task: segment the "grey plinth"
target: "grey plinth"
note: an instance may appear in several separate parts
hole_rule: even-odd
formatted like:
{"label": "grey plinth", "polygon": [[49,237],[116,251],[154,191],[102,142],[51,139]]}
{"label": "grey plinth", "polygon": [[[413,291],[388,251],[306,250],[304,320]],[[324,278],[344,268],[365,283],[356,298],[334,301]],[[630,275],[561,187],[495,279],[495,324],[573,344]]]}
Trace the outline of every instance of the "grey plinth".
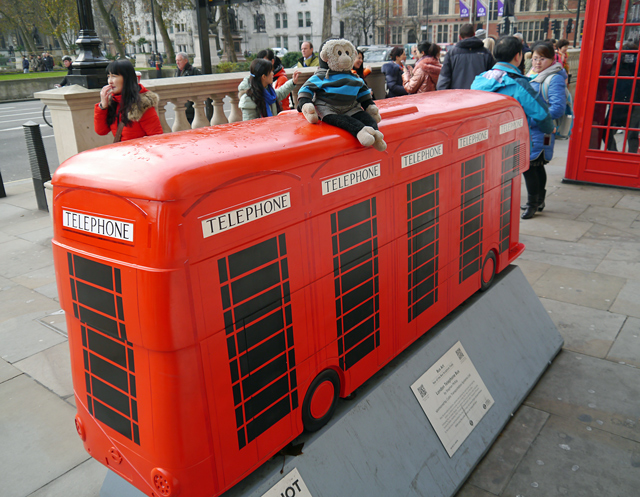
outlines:
{"label": "grey plinth", "polygon": [[[335,415],[328,425],[315,434],[303,434],[295,443],[304,442],[303,454],[299,456],[276,456],[223,495],[227,497],[245,496],[260,497],[296,468],[308,490],[303,494],[315,497],[356,496],[415,496],[446,497],[454,495],[489,448],[561,348],[564,341],[519,268],[512,266],[499,275],[489,291],[476,294],[359,389],[354,399],[340,401]],[[448,454],[409,387],[457,342],[461,342],[493,398],[495,403],[451,458]],[[101,497],[140,497],[144,495],[110,471],[101,489]]]}

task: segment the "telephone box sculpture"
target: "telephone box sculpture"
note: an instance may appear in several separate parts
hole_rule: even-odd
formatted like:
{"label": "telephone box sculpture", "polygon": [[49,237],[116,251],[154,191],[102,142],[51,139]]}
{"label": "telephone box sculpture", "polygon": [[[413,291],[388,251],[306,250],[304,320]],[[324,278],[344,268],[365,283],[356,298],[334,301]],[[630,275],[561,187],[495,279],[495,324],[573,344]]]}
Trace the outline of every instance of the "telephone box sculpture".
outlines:
{"label": "telephone box sculpture", "polygon": [[332,415],[338,396],[346,397],[384,365],[481,287],[486,289],[494,277],[525,249],[519,241],[520,172],[528,165],[528,127],[520,105],[511,98],[485,92],[453,91],[396,98],[381,102],[381,129],[389,146],[384,153],[360,146],[349,133],[322,123],[313,126],[297,113],[127,142],[88,151],[66,161],[54,175],[54,255],[60,299],[67,316],[77,414],[76,427],[88,453],[149,496],[214,497],[234,485],[303,431],[319,429]]}
{"label": "telephone box sculpture", "polygon": [[587,2],[586,17],[580,59],[575,101],[576,119],[570,143],[565,178],[569,180],[636,188],[640,188],[640,156],[638,152],[640,125],[640,66],[638,62],[640,35],[640,0],[601,0],[597,2]]}

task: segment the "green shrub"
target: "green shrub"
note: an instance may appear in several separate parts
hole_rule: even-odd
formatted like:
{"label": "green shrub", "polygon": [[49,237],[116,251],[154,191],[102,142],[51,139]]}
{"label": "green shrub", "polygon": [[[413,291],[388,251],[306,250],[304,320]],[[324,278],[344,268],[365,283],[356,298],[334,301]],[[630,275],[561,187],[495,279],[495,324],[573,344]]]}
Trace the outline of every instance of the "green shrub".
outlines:
{"label": "green shrub", "polygon": [[284,68],[289,68],[296,64],[299,58],[303,57],[302,56],[301,52],[288,52],[285,56],[281,58],[282,63]]}
{"label": "green shrub", "polygon": [[235,72],[235,68],[238,64],[231,62],[220,62],[216,67],[216,72],[219,73],[228,73]]}

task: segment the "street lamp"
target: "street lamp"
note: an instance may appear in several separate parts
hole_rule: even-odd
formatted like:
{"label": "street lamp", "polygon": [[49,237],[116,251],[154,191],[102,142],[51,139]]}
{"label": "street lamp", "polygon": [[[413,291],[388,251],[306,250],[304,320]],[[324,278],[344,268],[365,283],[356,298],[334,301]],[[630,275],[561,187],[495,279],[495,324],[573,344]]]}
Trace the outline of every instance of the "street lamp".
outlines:
{"label": "street lamp", "polygon": [[105,70],[109,62],[100,52],[101,41],[96,34],[91,3],[91,0],[76,0],[80,27],[79,36],[75,43],[80,47],[80,53],[72,65],[73,69],[72,74],[66,77],[70,84],[77,84],[90,89],[102,88],[106,83],[106,77]]}

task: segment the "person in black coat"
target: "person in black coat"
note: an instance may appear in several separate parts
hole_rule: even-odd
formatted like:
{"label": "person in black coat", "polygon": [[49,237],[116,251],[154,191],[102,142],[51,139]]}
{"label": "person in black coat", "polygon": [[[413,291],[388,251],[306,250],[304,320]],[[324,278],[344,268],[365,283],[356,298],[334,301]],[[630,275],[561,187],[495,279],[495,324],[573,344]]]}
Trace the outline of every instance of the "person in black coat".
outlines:
{"label": "person in black coat", "polygon": [[491,69],[496,62],[490,52],[485,48],[483,42],[475,36],[474,27],[470,24],[464,24],[460,29],[460,41],[446,54],[437,84],[437,90],[452,89],[469,89],[476,76]]}
{"label": "person in black coat", "polygon": [[67,74],[60,84],[57,86],[62,87],[70,84],[68,81],[67,76],[71,75],[72,73],[72,58],[67,55],[62,58],[62,62],[63,66],[68,70]]}
{"label": "person in black coat", "polygon": [[381,70],[385,75],[386,78],[387,92],[386,98],[390,98],[408,94],[403,85],[402,75],[405,70],[404,61],[406,61],[406,54],[403,47],[394,47],[390,53],[390,61],[384,64]]}

